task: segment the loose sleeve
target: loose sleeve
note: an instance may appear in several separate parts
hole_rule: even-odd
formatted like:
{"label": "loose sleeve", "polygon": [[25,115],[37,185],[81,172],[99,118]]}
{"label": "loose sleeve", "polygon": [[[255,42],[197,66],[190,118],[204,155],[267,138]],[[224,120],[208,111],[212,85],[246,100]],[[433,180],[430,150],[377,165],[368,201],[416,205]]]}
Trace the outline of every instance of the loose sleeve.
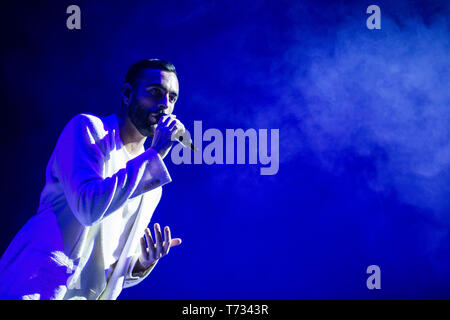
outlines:
{"label": "loose sleeve", "polygon": [[127,162],[126,167],[118,171],[110,177],[102,178],[103,167],[106,159],[110,156],[107,150],[105,140],[110,132],[103,133],[93,119],[86,115],[81,114],[73,118],[64,129],[55,148],[54,158],[56,173],[65,195],[70,208],[81,224],[89,226],[99,221],[122,206],[127,200],[170,182],[171,178],[161,158],[157,152],[150,148],[140,155]]}
{"label": "loose sleeve", "polygon": [[155,261],[155,263],[151,265],[145,270],[139,273],[133,273],[134,268],[140,254],[141,253],[136,253],[132,258],[129,265],[124,282],[123,287],[123,288],[127,288],[136,285],[146,278],[154,268],[158,262],[160,260],[159,259]]}

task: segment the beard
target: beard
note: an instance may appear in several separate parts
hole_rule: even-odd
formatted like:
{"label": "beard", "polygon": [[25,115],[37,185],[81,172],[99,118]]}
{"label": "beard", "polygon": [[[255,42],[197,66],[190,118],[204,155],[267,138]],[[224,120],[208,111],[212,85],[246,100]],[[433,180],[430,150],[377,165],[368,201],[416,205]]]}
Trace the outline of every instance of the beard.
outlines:
{"label": "beard", "polygon": [[131,102],[128,108],[128,116],[131,121],[138,131],[144,136],[151,137],[154,135],[157,124],[150,121],[149,118],[150,111],[146,108],[138,104],[133,97]]}

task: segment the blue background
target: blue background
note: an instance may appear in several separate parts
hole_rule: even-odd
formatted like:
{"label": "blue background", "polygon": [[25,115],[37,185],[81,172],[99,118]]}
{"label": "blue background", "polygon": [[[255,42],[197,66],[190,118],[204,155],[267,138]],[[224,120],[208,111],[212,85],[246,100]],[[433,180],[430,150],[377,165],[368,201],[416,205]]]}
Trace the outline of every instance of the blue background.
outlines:
{"label": "blue background", "polygon": [[[158,57],[175,63],[180,78],[180,98],[174,111],[192,133],[194,120],[202,120],[204,129],[280,129],[280,169],[275,176],[260,176],[260,165],[178,165],[166,160],[173,182],[164,188],[162,198],[152,221],[171,226],[173,236],[183,238],[182,245],[172,249],[143,283],[123,291],[119,299],[387,299],[450,298],[449,197],[450,159],[449,118],[449,3],[444,1],[243,1],[54,1],[18,1],[0,5],[2,122],[1,193],[2,213],[0,248],[2,253],[22,225],[35,213],[45,180],[45,167],[61,130],[74,115],[89,112],[103,117],[119,110],[121,86],[128,67],[139,59]],[[66,29],[66,8],[73,3],[81,6],[81,30]],[[373,3],[381,7],[381,30],[366,29],[366,8]],[[381,290],[366,289],[366,268],[373,263],[381,268]]]}

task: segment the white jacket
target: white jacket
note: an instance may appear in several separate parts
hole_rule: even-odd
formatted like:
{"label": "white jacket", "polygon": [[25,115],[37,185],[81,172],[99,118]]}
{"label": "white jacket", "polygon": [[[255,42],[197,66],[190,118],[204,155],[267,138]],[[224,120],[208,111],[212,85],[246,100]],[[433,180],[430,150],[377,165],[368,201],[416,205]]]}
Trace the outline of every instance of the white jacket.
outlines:
{"label": "white jacket", "polygon": [[[160,156],[151,148],[128,161],[123,159],[124,147],[119,134],[118,120],[115,114],[102,118],[82,113],[74,117],[65,127],[59,138],[46,170],[46,183],[41,195],[38,213],[29,220],[16,236],[0,260],[0,299],[116,299],[123,288],[137,284],[150,273],[154,265],[139,276],[131,274],[139,252],[139,239],[143,234],[161,197],[162,186],[172,180]],[[115,263],[110,266],[105,261],[108,257],[105,253],[112,242],[118,243]],[[125,212],[130,212],[127,226],[120,226],[122,234],[114,234],[113,226],[124,219]]]}

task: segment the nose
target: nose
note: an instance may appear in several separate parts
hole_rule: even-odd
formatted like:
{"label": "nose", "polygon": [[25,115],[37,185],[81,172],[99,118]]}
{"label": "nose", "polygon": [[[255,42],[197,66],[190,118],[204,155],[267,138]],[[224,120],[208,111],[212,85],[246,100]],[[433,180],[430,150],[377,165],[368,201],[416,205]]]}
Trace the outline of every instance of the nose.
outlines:
{"label": "nose", "polygon": [[159,110],[163,110],[162,111],[167,114],[169,110],[169,96],[167,93],[161,100],[158,106]]}
{"label": "nose", "polygon": [[161,103],[158,105],[158,108],[159,110],[164,112],[164,111],[168,109],[168,108],[167,104]]}

